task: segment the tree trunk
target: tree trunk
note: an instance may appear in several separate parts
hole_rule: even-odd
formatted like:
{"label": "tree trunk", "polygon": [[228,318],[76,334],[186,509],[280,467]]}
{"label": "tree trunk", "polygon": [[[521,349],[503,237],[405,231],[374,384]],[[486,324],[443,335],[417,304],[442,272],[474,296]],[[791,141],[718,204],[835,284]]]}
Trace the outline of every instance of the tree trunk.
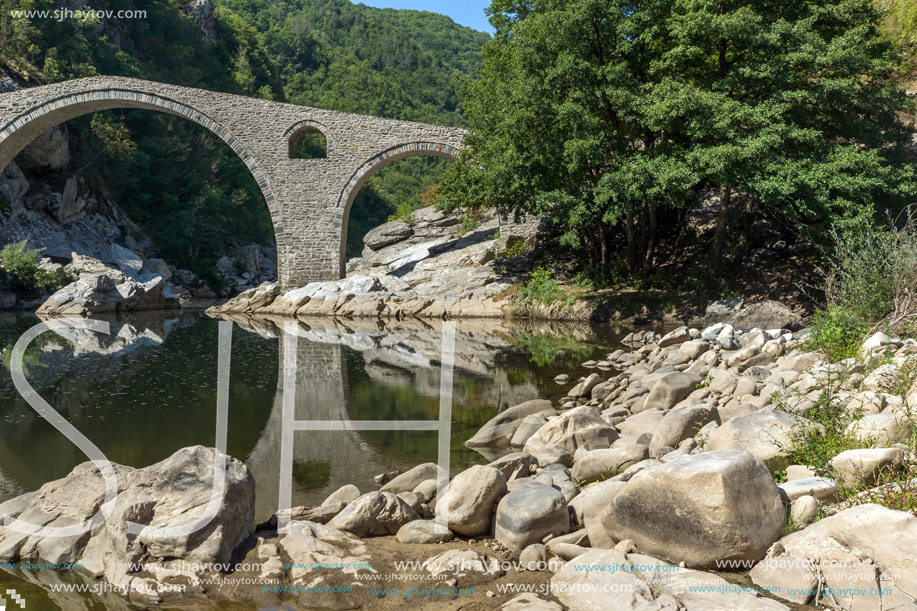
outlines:
{"label": "tree trunk", "polygon": [[601,253],[600,262],[601,266],[608,266],[611,262],[611,250],[609,246],[609,234],[608,229],[605,223],[601,221],[598,222],[599,228],[600,252]]}
{"label": "tree trunk", "polygon": [[625,213],[625,229],[627,245],[627,266],[628,272],[633,273],[636,269],[637,260],[636,241],[633,213],[630,209]]}
{"label": "tree trunk", "polygon": [[654,267],[654,259],[656,240],[657,222],[655,206],[651,204],[647,204],[647,217],[648,221],[646,230],[647,236],[647,246],[643,263],[643,268],[642,273],[644,278],[648,277],[652,272]]}
{"label": "tree trunk", "polygon": [[725,246],[728,228],[728,218],[731,205],[732,185],[722,187],[720,208],[717,217],[714,237],[714,241],[711,252],[711,266],[713,271],[717,272],[721,271],[723,262],[723,253]]}

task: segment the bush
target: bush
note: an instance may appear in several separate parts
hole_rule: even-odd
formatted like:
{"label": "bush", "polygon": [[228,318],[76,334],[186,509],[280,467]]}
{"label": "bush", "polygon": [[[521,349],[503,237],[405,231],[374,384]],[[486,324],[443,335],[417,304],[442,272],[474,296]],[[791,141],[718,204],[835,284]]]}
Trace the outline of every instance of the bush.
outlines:
{"label": "bush", "polygon": [[917,329],[917,304],[912,293],[917,285],[917,222],[909,217],[902,228],[883,231],[865,229],[843,235],[835,233],[832,266],[826,278],[825,297],[829,309],[841,308],[870,328],[887,327],[891,332],[908,334]]}
{"label": "bush", "polygon": [[869,325],[856,313],[844,307],[836,307],[816,312],[813,318],[814,333],[804,347],[808,350],[822,350],[831,362],[835,362],[856,356],[864,338],[869,330]]}
{"label": "bush", "polygon": [[545,305],[549,305],[564,298],[565,294],[553,278],[551,270],[540,267],[531,273],[530,280],[523,285],[518,294],[518,300],[522,303],[536,302]]}
{"label": "bush", "polygon": [[0,252],[0,258],[9,284],[13,289],[28,291],[43,287],[50,291],[55,290],[59,287],[59,280],[53,273],[39,267],[39,251],[27,249],[27,239],[16,243],[5,246]]}

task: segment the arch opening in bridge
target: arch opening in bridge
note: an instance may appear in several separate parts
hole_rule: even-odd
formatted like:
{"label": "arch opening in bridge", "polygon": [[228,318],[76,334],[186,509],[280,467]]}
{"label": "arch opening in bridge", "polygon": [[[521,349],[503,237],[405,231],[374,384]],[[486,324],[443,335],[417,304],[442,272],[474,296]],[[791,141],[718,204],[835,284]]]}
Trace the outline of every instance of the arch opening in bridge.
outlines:
{"label": "arch opening in bridge", "polygon": [[328,157],[328,143],[325,131],[320,124],[313,121],[304,121],[291,128],[288,138],[288,154],[290,159],[322,159]]}
{"label": "arch opening in bridge", "polygon": [[[33,107],[6,125],[0,125],[0,168],[5,167],[34,140],[51,129],[76,118],[111,110],[119,112],[123,121],[125,109],[135,109],[159,112],[182,118],[211,133],[228,146],[248,170],[267,206],[274,239],[279,249],[284,236],[277,212],[277,198],[267,175],[251,152],[224,127],[206,115],[191,107],[158,95],[125,90],[112,89],[71,94],[53,98]],[[283,275],[282,264],[278,256],[277,267],[278,275]]]}
{"label": "arch opening in bridge", "polygon": [[335,227],[340,233],[341,238],[339,259],[340,263],[340,278],[346,276],[348,230],[350,213],[357,195],[370,179],[381,170],[399,161],[413,157],[424,156],[437,157],[454,161],[458,159],[459,149],[449,144],[428,141],[407,143],[390,148],[376,155],[362,164],[353,174],[343,189],[339,197],[335,217]]}

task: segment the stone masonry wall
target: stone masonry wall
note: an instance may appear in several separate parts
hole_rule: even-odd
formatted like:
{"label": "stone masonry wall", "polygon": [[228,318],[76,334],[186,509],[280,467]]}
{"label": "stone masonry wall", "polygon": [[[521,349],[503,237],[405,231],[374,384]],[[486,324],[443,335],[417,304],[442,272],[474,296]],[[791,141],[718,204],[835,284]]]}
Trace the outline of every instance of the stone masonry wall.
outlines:
{"label": "stone masonry wall", "polygon": [[[0,168],[4,167],[32,140],[54,126],[80,115],[116,108],[141,108],[171,113],[191,120],[216,134],[228,144],[245,163],[262,190],[273,221],[277,244],[280,281],[287,289],[312,282],[339,279],[343,274],[347,219],[355,195],[372,174],[380,168],[410,156],[427,155],[455,158],[462,147],[465,130],[330,111],[122,77],[99,76],[46,85],[0,94]],[[305,130],[320,131],[327,140],[327,159],[290,159],[290,142]]]}

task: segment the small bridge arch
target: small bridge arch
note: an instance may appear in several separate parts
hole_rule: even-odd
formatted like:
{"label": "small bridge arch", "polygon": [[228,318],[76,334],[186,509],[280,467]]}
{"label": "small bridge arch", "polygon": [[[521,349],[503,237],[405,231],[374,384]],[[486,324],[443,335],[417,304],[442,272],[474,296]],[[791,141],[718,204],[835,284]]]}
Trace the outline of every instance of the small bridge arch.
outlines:
{"label": "small bridge arch", "polygon": [[[165,112],[186,118],[215,133],[239,155],[261,188],[270,212],[277,242],[279,275],[283,287],[301,286],[310,282],[339,279],[344,271],[347,218],[354,196],[376,170],[415,154],[455,158],[463,146],[464,130],[460,129],[337,112],[123,77],[99,76],[28,88],[0,94],[0,168],[5,167],[26,145],[50,128],[81,115],[115,108],[139,108]],[[290,144],[304,130],[320,131],[327,140],[327,157],[313,160],[291,159]]]}

